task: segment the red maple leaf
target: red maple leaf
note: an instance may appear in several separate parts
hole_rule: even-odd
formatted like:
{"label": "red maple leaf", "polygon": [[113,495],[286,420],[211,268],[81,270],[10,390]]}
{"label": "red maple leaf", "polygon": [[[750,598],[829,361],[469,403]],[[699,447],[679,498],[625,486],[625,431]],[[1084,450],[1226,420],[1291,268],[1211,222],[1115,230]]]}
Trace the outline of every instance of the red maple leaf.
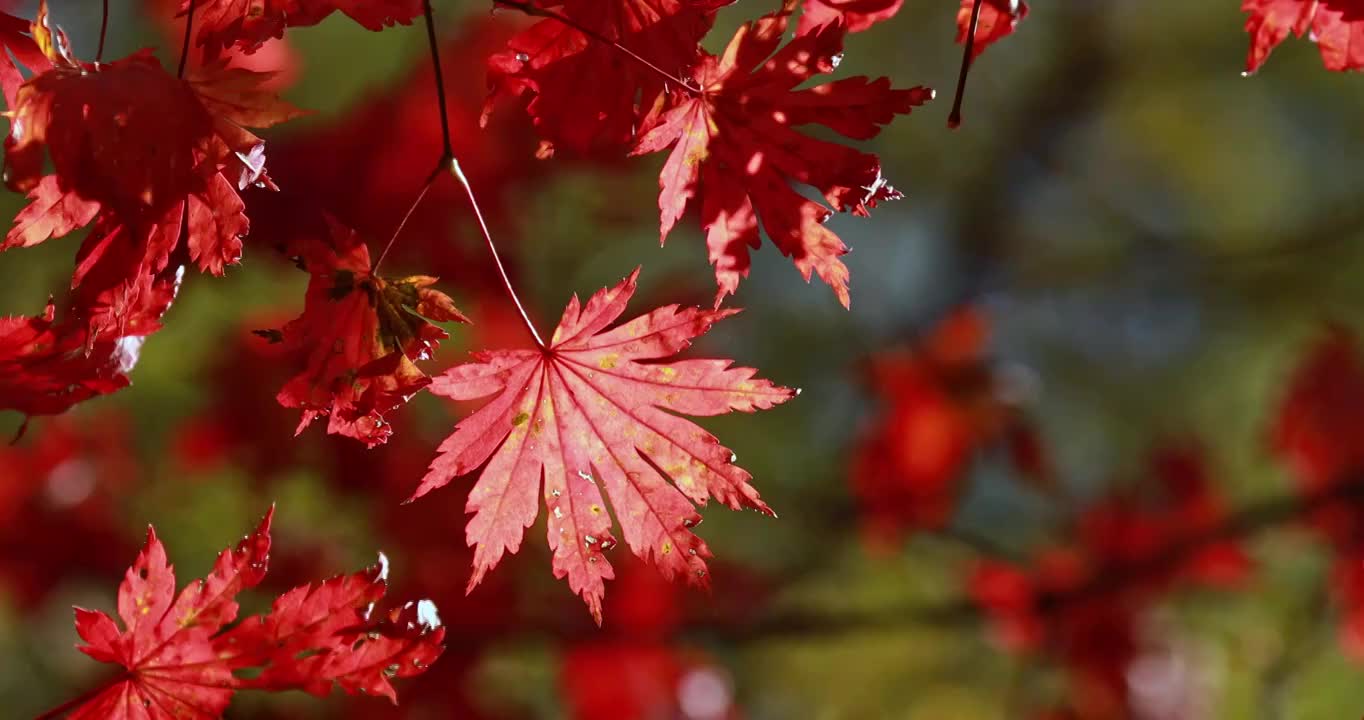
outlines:
{"label": "red maple leaf", "polygon": [[269,613],[247,619],[226,632],[221,630],[237,618],[237,594],[260,583],[267,570],[273,507],[255,532],[219,556],[209,576],[186,586],[176,597],[174,575],[162,544],[150,528],[146,545],[125,576],[119,590],[118,611],[124,630],[107,613],[76,608],[76,628],[86,645],[79,648],[93,659],[122,666],[127,671],[77,707],[69,717],[93,720],[164,720],[191,718],[207,720],[220,717],[237,689],[302,689],[324,696],[335,685],[350,693],[361,691],[397,700],[388,678],[420,674],[441,653],[444,631],[427,600],[370,620],[371,607],[386,593],[386,562],[360,572],[293,589],[276,600]]}
{"label": "red maple leaf", "polygon": [[312,276],[307,291],[303,314],[280,330],[261,333],[303,355],[305,368],[282,388],[277,397],[281,406],[304,409],[297,432],[301,433],[317,416],[330,415],[328,431],[354,438],[373,446],[385,442],[393,430],[384,417],[431,381],[414,363],[427,357],[448,334],[423,318],[445,322],[469,322],[447,295],[431,288],[437,278],[414,276],[391,280],[372,274],[368,250],[355,231],[331,222],[331,240],[305,240],[303,263]]}
{"label": "red maple leaf", "polygon": [[[194,21],[197,27],[196,44],[204,48],[206,58],[215,57],[223,49],[234,45],[243,52],[254,52],[269,39],[282,37],[285,28],[316,25],[338,9],[372,32],[396,24],[407,24],[422,11],[422,0],[264,0],[196,0]],[[192,0],[180,0],[180,14],[186,14]]]}
{"label": "red maple leaf", "polygon": [[[509,40],[505,50],[488,58],[490,92],[482,120],[486,124],[494,104],[507,97],[531,96],[527,110],[545,141],[539,154],[547,155],[559,144],[582,154],[598,148],[622,146],[632,140],[643,116],[664,96],[665,83],[659,74],[625,57],[620,51],[555,18],[541,20]],[[733,0],[537,0],[525,3],[503,3],[514,7],[557,9],[566,18],[606,40],[616,42],[656,66],[670,71],[687,71],[702,57],[698,43],[711,27],[716,9]]]}
{"label": "red maple leaf", "polygon": [[[137,295],[151,278],[167,271],[183,237],[184,258],[195,261],[202,270],[218,274],[241,257],[241,239],[249,227],[237,190],[252,184],[271,186],[264,172],[263,142],[244,128],[267,126],[295,116],[298,111],[258,88],[269,76],[237,69],[209,68],[200,76],[185,81],[168,74],[148,52],[109,63],[87,64],[70,58],[63,34],[47,29],[45,7],[32,27],[37,44],[45,49],[53,66],[17,89],[5,161],[8,184],[29,193],[30,205],[21,211],[0,249],[31,246],[94,223],[78,255],[72,288],[96,281],[79,303],[128,304],[109,300]],[[90,325],[96,334],[127,325],[116,316]],[[44,159],[50,158],[55,172],[44,175]]]}
{"label": "red maple leaf", "polygon": [[893,91],[887,78],[850,77],[800,90],[793,89],[818,73],[832,72],[841,57],[844,29],[839,25],[828,26],[811,35],[798,35],[778,51],[791,11],[783,10],[741,27],[721,57],[706,55],[693,74],[695,89],[673,91],[677,102],[661,114],[636,145],[636,155],[673,148],[660,177],[661,238],[665,239],[692,199],[697,197],[718,286],[716,304],[735,291],[750,267],[749,249],[760,247],[759,222],[781,253],[791,257],[807,282],[814,272],[830,286],[845,307],[849,305],[848,270],[839,258],[848,251],[842,241],[824,225],[830,209],[799,194],[791,183],[817,188],[832,209],[864,215],[879,202],[901,197],[883,178],[878,158],[837,143],[812,138],[793,129],[797,126],[817,123],[855,140],[876,136],[883,124],[932,98],[932,90],[922,87]]}
{"label": "red maple leaf", "polygon": [[893,17],[899,12],[904,0],[805,0],[797,32],[799,36],[813,33],[824,27],[841,23],[849,33],[863,31],[878,23]]}
{"label": "red maple leaf", "polygon": [[[1022,0],[980,0],[981,4],[971,55],[972,59],[977,57],[993,44],[1012,34],[1020,22],[1026,18],[1029,12],[1029,5]],[[971,17],[976,0],[961,0],[961,5],[957,17],[958,34],[955,41],[959,44],[964,44],[971,25]]]}
{"label": "red maple leaf", "polygon": [[600,623],[604,580],[615,576],[603,552],[616,544],[602,492],[606,492],[633,553],[657,565],[667,579],[680,574],[699,585],[708,582],[705,561],[711,551],[690,530],[701,520],[694,507],[714,497],[732,508],[748,507],[771,515],[732,453],[702,428],[675,414],[712,415],[769,408],[792,397],[795,392],[754,377],[754,369],[732,367],[729,360],[658,361],[681,351],[716,322],[737,312],[666,306],[609,329],[635,291],[638,269],[620,284],[593,294],[584,308],[575,295],[547,347],[528,350],[502,350],[475,354],[475,362],[454,367],[433,379],[431,392],[456,400],[496,397],[456,426],[412,497],[419,497],[488,462],[469,497],[466,510],[474,515],[466,529],[467,543],[476,547],[470,591],[505,553],[518,551],[524,531],[538,515],[540,487],[550,513],[548,537],[556,577],[565,577]]}
{"label": "red maple leaf", "polygon": [[[129,384],[127,375],[137,363],[145,338],[161,328],[160,319],[176,296],[179,286],[178,272],[141,276],[138,284],[122,295],[99,294],[89,298],[77,293],[72,309],[62,321],[56,321],[55,305],[49,302],[43,314],[36,317],[0,317],[0,409],[16,410],[30,416],[60,414],[80,402],[121,389]],[[91,331],[91,326],[103,326],[114,315],[120,316],[118,333]]]}
{"label": "red maple leaf", "polygon": [[1291,33],[1299,37],[1307,35],[1318,44],[1325,68],[1333,71],[1364,70],[1364,3],[1359,0],[1242,0],[1242,11],[1247,14],[1246,31],[1252,37],[1245,70],[1248,74],[1257,71],[1275,48]]}

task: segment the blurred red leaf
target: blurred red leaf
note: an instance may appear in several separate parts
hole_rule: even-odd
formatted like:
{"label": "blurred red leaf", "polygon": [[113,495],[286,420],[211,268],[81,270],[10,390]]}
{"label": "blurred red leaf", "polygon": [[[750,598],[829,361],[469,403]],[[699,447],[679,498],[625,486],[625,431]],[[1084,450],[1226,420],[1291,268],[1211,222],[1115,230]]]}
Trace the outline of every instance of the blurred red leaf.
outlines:
{"label": "blurred red leaf", "polygon": [[375,31],[396,24],[407,24],[422,12],[422,0],[274,0],[263,3],[259,0],[181,0],[180,13],[185,15],[193,1],[195,6],[196,45],[204,48],[206,57],[214,57],[222,49],[233,46],[247,53],[255,52],[269,39],[282,37],[285,28],[316,25],[336,11],[341,11],[368,30]]}
{"label": "blurred red leaf", "polygon": [[60,584],[75,578],[111,581],[122,573],[133,547],[124,534],[117,501],[132,491],[141,471],[132,453],[126,418],[109,412],[73,418],[64,418],[45,423],[39,431],[30,432],[23,444],[0,445],[0,568],[0,586],[24,610],[34,609]]}
{"label": "blurred red leaf", "polygon": [[913,350],[886,352],[871,359],[870,384],[886,409],[865,434],[852,459],[851,481],[865,513],[868,533],[874,542],[894,541],[906,529],[935,529],[950,521],[964,476],[975,453],[982,448],[999,445],[1005,449],[1021,477],[1047,491],[1052,484],[1049,454],[1037,432],[1020,409],[1001,394],[1001,381],[986,354],[989,329],[986,319],[977,307],[965,306],[951,311]]}
{"label": "blurred red leaf", "polygon": [[753,369],[731,367],[731,360],[656,362],[683,350],[718,321],[737,313],[665,306],[608,330],[635,291],[638,269],[617,286],[596,292],[583,308],[574,296],[547,348],[477,352],[473,363],[456,366],[433,379],[432,393],[460,401],[494,395],[493,400],[458,424],[412,497],[419,497],[488,463],[469,497],[467,511],[475,514],[466,529],[467,543],[476,547],[471,590],[505,553],[518,551],[525,528],[536,520],[539,504],[535,497],[543,476],[544,501],[551,513],[548,538],[556,577],[565,576],[600,624],[603,581],[615,575],[602,553],[616,543],[601,492],[605,487],[633,553],[657,565],[667,579],[682,573],[692,583],[705,584],[708,547],[689,530],[701,519],[693,507],[713,496],[733,508],[749,507],[771,515],[729,450],[703,429],[674,414],[713,415],[770,408],[794,396],[792,391],[755,378]]}
{"label": "blurred red leaf", "polygon": [[1223,525],[1229,516],[1209,476],[1202,451],[1194,442],[1165,446],[1152,455],[1148,481],[1133,487],[1150,491],[1146,497],[1122,492],[1087,509],[1075,524],[1070,543],[1040,552],[1029,569],[989,559],[976,564],[967,581],[968,594],[991,616],[1001,643],[1014,651],[1038,652],[1060,661],[1069,671],[1072,701],[1082,708],[1079,717],[1101,717],[1130,705],[1128,669],[1141,650],[1139,624],[1146,612],[1169,593],[1186,586],[1233,588],[1245,582],[1252,568],[1249,558]]}
{"label": "blurred red leaf", "polygon": [[673,148],[660,177],[661,240],[666,238],[692,198],[698,198],[718,287],[716,306],[736,289],[750,267],[749,249],[760,247],[759,222],[779,251],[791,258],[808,283],[813,272],[829,285],[845,308],[849,305],[848,270],[839,258],[848,251],[840,239],[823,225],[831,210],[797,193],[789,182],[816,187],[833,210],[865,215],[879,202],[901,197],[881,175],[880,161],[874,156],[796,132],[795,126],[817,123],[853,139],[873,138],[885,123],[932,98],[932,90],[922,87],[893,91],[887,78],[851,77],[797,91],[792,89],[819,73],[831,73],[841,58],[844,29],[836,24],[811,35],[798,35],[779,50],[791,11],[783,10],[742,26],[720,58],[706,54],[691,76],[697,90],[673,89],[673,104],[648,125],[633,152],[638,155]]}

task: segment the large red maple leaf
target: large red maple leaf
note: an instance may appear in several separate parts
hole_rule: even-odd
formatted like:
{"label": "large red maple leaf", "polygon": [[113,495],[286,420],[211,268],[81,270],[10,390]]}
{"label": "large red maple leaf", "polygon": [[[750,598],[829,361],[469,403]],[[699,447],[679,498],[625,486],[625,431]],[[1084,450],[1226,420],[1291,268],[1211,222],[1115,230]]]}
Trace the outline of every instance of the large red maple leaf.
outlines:
{"label": "large red maple leaf", "polygon": [[807,282],[813,272],[831,287],[844,307],[849,306],[848,270],[839,257],[848,251],[842,240],[824,225],[831,209],[796,192],[791,183],[817,188],[832,209],[864,215],[880,201],[901,197],[882,177],[878,158],[841,144],[817,139],[796,131],[797,126],[816,123],[853,139],[868,139],[879,133],[881,126],[932,98],[934,92],[924,87],[894,90],[886,78],[851,77],[795,91],[815,74],[832,72],[840,60],[845,29],[836,23],[810,35],[798,35],[778,51],[791,11],[783,10],[741,27],[721,57],[706,55],[693,75],[695,89],[673,91],[679,101],[659,117],[637,143],[636,154],[673,148],[660,177],[661,238],[665,239],[692,199],[697,197],[719,288],[716,303],[735,291],[750,267],[749,249],[760,247],[759,222],[779,251],[791,258]]}
{"label": "large red maple leaf", "polygon": [[[79,649],[98,661],[120,665],[126,670],[73,711],[70,718],[109,720],[218,719],[238,689],[301,690],[326,695],[334,685],[350,693],[361,691],[397,700],[388,679],[419,674],[440,655],[444,634],[432,606],[425,601],[370,619],[373,606],[385,593],[386,562],[360,572],[293,589],[276,600],[269,613],[247,619],[224,633],[222,629],[237,619],[237,594],[260,583],[267,570],[272,509],[253,533],[220,554],[210,574],[175,594],[175,578],[164,548],[153,530],[119,588],[118,611],[124,630],[106,613],[76,608],[76,628],[86,644]],[[260,670],[254,674],[237,675],[247,668]]]}
{"label": "large red maple leaf", "polygon": [[447,295],[431,288],[437,278],[416,275],[390,281],[372,273],[368,249],[355,232],[331,221],[331,239],[305,241],[303,263],[312,276],[307,290],[304,313],[279,331],[266,331],[261,334],[284,343],[303,356],[304,369],[283,387],[276,398],[282,406],[303,409],[299,434],[318,416],[330,415],[328,432],[355,438],[373,446],[385,442],[393,430],[384,417],[431,381],[414,363],[427,358],[447,333],[423,318],[445,322],[469,322]]}
{"label": "large red maple leaf", "polygon": [[1364,70],[1364,0],[1242,0],[1242,11],[1247,14],[1246,31],[1251,37],[1251,46],[1247,57],[1246,72],[1252,73],[1258,70],[1273,50],[1291,33],[1299,37],[1307,35],[1318,44],[1325,68],[1333,71]]}
{"label": "large red maple leaf", "polygon": [[[488,63],[490,92],[483,118],[485,124],[494,105],[505,97],[530,96],[527,110],[544,140],[542,156],[560,144],[579,154],[603,147],[619,147],[631,141],[642,116],[660,100],[666,88],[661,76],[607,44],[558,19],[544,19],[510,39],[505,50],[490,57]],[[715,11],[733,0],[533,0],[529,2],[504,2],[508,6],[553,9],[583,28],[620,45],[667,72],[686,72],[700,60],[699,40],[711,29]]]}
{"label": "large red maple leaf", "polygon": [[[367,29],[374,31],[396,24],[407,24],[422,11],[422,0],[195,0],[196,45],[203,47],[207,58],[213,58],[223,49],[234,45],[243,52],[254,52],[269,39],[282,37],[285,28],[316,25],[335,11],[342,12]],[[180,0],[180,13],[185,15],[191,4],[191,0]]]}
{"label": "large red maple leaf", "polygon": [[756,377],[753,368],[732,367],[729,360],[700,359],[659,362],[685,348],[718,321],[737,312],[666,306],[607,330],[622,313],[636,288],[637,270],[620,284],[595,293],[584,306],[572,298],[547,348],[476,353],[474,362],[454,367],[433,379],[430,392],[457,400],[496,397],[456,426],[412,497],[417,498],[486,463],[486,467],[471,492],[465,509],[474,515],[466,529],[467,543],[476,548],[470,591],[505,553],[518,551],[524,531],[538,515],[540,489],[549,512],[548,537],[556,577],[565,577],[600,623],[604,580],[613,577],[613,568],[602,553],[616,544],[602,492],[608,497],[634,554],[657,565],[667,579],[681,574],[697,585],[708,582],[705,561],[711,551],[690,530],[701,520],[693,504],[705,504],[712,496],[734,509],[745,507],[772,514],[750,483],[751,474],[734,464],[734,454],[706,431],[676,414],[711,415],[771,408],[796,393]]}

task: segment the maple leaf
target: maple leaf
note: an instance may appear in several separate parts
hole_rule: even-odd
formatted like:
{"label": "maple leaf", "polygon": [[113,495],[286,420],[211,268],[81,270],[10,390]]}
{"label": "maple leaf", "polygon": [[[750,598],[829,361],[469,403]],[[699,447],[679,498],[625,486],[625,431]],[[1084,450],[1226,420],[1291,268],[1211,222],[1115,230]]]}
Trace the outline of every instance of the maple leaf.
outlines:
{"label": "maple leaf", "polygon": [[811,35],[798,35],[778,51],[791,12],[786,9],[740,27],[721,57],[706,55],[692,76],[697,86],[692,92],[677,90],[678,103],[662,113],[632,151],[637,155],[674,147],[660,175],[661,239],[665,239],[691,200],[697,197],[718,286],[716,304],[735,291],[750,267],[749,248],[759,248],[759,222],[777,248],[792,260],[807,282],[813,272],[828,284],[845,307],[849,306],[848,270],[839,258],[848,251],[840,238],[823,225],[831,210],[797,193],[791,183],[817,188],[832,209],[864,215],[879,202],[901,197],[882,177],[877,157],[796,132],[795,126],[817,123],[853,139],[870,139],[897,114],[906,113],[934,96],[928,87],[892,90],[887,78],[850,77],[800,90],[792,90],[817,73],[830,73],[840,60],[845,32],[841,25],[828,26]]}
{"label": "maple leaf", "polygon": [[[0,318],[0,409],[13,409],[30,416],[59,414],[80,402],[121,389],[129,384],[128,374],[136,364],[146,337],[161,328],[160,319],[175,299],[179,286],[179,273],[172,272],[146,276],[126,294],[115,296],[103,293],[92,296],[77,294],[67,317],[57,323],[55,306],[50,300],[42,316]],[[103,328],[112,321],[118,323],[117,332],[90,331],[91,326]]]}
{"label": "maple leaf", "polygon": [[[64,36],[47,28],[45,4],[32,28],[37,44],[46,50],[52,68],[27,81],[17,91],[5,160],[8,184],[28,193],[30,204],[19,213],[0,250],[33,246],[93,224],[80,249],[72,279],[74,315],[86,318],[92,339],[121,337],[140,320],[124,316],[129,307],[155,304],[141,297],[172,295],[180,264],[192,260],[204,271],[220,275],[242,255],[241,237],[250,229],[238,191],[252,184],[273,187],[264,171],[263,142],[244,127],[268,126],[299,114],[296,110],[259,88],[270,76],[214,66],[185,81],[170,75],[146,51],[112,63],[86,64],[69,57]],[[44,174],[44,156],[51,158],[54,173]]]}
{"label": "maple leaf", "polygon": [[[422,13],[422,0],[265,0],[195,0],[196,45],[204,48],[206,58],[213,59],[225,48],[233,46],[246,53],[256,52],[267,40],[282,37],[285,27],[315,26],[338,9],[369,30],[374,31],[397,24],[409,24],[413,18]],[[188,12],[192,0],[180,0],[180,15]]]}
{"label": "maple leaf", "polygon": [[626,58],[620,51],[599,39],[617,43],[659,68],[685,71],[700,60],[699,40],[711,29],[715,11],[733,0],[540,0],[524,3],[503,3],[532,12],[539,8],[558,8],[564,17],[600,37],[594,37],[557,19],[543,19],[510,39],[505,50],[488,59],[490,91],[482,121],[486,125],[493,107],[504,98],[531,96],[526,109],[545,142],[538,154],[545,157],[559,144],[579,153],[630,143],[644,114],[663,98],[665,83],[658,73]]}
{"label": "maple leaf", "polygon": [[[268,614],[249,618],[226,632],[221,630],[237,618],[237,594],[260,583],[267,570],[273,507],[253,534],[219,555],[211,573],[175,594],[175,577],[161,542],[149,528],[146,545],[127,572],[119,589],[118,610],[123,629],[107,613],[76,608],[76,629],[86,644],[79,648],[97,661],[120,665],[126,670],[73,711],[70,718],[141,720],[220,717],[237,689],[301,689],[325,695],[334,684],[351,693],[362,690],[396,700],[388,678],[419,674],[440,654],[444,633],[429,601],[399,609],[370,622],[371,606],[385,595],[386,561],[358,573],[296,588],[277,599]],[[241,674],[245,669],[260,669],[253,675]]]}
{"label": "maple leaf", "polygon": [[[238,191],[250,185],[273,186],[264,172],[263,143],[245,127],[264,127],[292,118],[300,112],[259,88],[270,75],[214,66],[185,81],[169,74],[145,51],[111,63],[87,64],[70,57],[64,36],[47,28],[45,4],[32,28],[37,44],[45,49],[52,67],[17,88],[5,157],[6,179],[10,187],[29,193],[30,204],[20,213],[0,249],[32,246],[95,222],[97,226],[82,246],[72,287],[81,285],[90,266],[105,261],[107,283],[96,292],[136,286],[139,275],[163,272],[183,230],[189,257],[204,271],[219,274],[241,257],[241,237],[250,229]],[[50,157],[55,172],[44,175],[44,157]]]}
{"label": "maple leaf", "polygon": [[[977,57],[993,44],[1012,34],[1020,22],[1026,18],[1030,10],[1028,4],[1022,0],[982,0],[971,55],[972,59]],[[955,41],[959,44],[964,44],[971,27],[971,17],[976,0],[961,0],[961,5],[957,17],[958,34]]]}
{"label": "maple leaf", "polygon": [[332,241],[313,240],[305,244],[304,266],[313,275],[308,286],[303,314],[279,331],[262,332],[304,355],[304,369],[283,387],[276,398],[282,406],[304,409],[297,431],[301,433],[317,416],[330,415],[328,432],[355,438],[373,447],[386,441],[393,431],[383,417],[431,381],[414,363],[427,357],[448,334],[423,318],[445,322],[469,322],[447,295],[431,288],[437,279],[429,276],[413,276],[392,280],[372,274],[368,249],[355,232],[329,220]]}
{"label": "maple leaf", "polygon": [[848,32],[861,32],[880,22],[890,19],[898,13],[905,0],[805,0],[797,31],[798,36],[814,33],[824,27],[841,23]]}
{"label": "maple leaf", "polygon": [[1325,66],[1330,71],[1364,70],[1364,9],[1364,4],[1357,0],[1242,0],[1241,10],[1247,14],[1246,31],[1252,38],[1246,64],[1246,74],[1254,73],[1262,66],[1272,51],[1291,33],[1299,37],[1307,35],[1317,43]]}
{"label": "maple leaf", "polygon": [[711,435],[677,414],[712,415],[766,409],[790,399],[795,392],[754,377],[756,370],[731,366],[731,361],[701,359],[658,362],[684,349],[716,322],[737,313],[665,306],[610,329],[635,291],[638,269],[618,285],[596,292],[583,307],[574,295],[546,348],[475,353],[475,362],[456,366],[434,378],[429,391],[456,400],[496,397],[457,425],[411,498],[415,499],[488,462],[469,496],[466,510],[474,515],[466,529],[467,544],[476,547],[470,591],[505,553],[518,551],[524,531],[538,516],[537,492],[541,489],[550,514],[547,533],[556,577],[566,577],[600,624],[604,581],[614,574],[603,553],[616,544],[602,492],[607,494],[633,553],[655,564],[669,580],[680,574],[699,585],[708,582],[704,559],[712,553],[690,530],[700,519],[693,506],[714,497],[734,509],[745,507],[772,514],[730,452]]}

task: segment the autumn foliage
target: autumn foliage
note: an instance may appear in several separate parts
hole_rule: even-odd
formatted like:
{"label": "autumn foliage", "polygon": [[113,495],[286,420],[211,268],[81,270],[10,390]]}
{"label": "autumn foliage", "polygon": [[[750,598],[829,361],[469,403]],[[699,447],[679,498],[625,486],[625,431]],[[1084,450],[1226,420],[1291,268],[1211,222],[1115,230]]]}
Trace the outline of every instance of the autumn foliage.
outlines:
{"label": "autumn foliage", "polygon": [[[927,171],[869,143],[933,112],[934,88],[880,72],[848,73],[844,52],[908,14],[903,0],[498,0],[456,29],[425,0],[167,0],[142,4],[168,46],[105,59],[110,13],[104,2],[97,36],[67,32],[70,6],[42,1],[30,17],[0,3],[0,84],[6,105],[4,184],[24,200],[0,246],[12,255],[71,246],[63,282],[0,321],[0,408],[21,415],[23,442],[0,450],[0,584],[22,613],[61,593],[68,568],[102,581],[115,612],[75,608],[79,650],[109,671],[39,718],[215,719],[230,711],[284,692],[381,696],[334,706],[339,717],[494,716],[487,703],[467,693],[479,654],[530,626],[566,634],[554,682],[573,718],[741,718],[720,654],[678,642],[690,633],[762,639],[815,626],[798,602],[780,605],[781,574],[730,560],[695,531],[710,501],[763,515],[725,521],[765,533],[782,495],[821,477],[776,478],[774,457],[737,464],[743,439],[723,441],[692,419],[775,410],[739,423],[836,447],[835,423],[800,428],[786,415],[802,378],[767,379],[737,357],[760,346],[718,347],[704,336],[752,330],[732,300],[763,306],[776,296],[754,262],[765,242],[850,312],[858,290],[847,239],[888,232],[880,219]],[[1132,466],[1079,493],[1094,472],[1038,417],[1027,377],[1011,364],[982,280],[918,327],[856,350],[867,412],[849,428],[820,536],[849,537],[876,563],[932,538],[969,553],[950,574],[954,595],[924,610],[935,622],[968,624],[993,648],[1051,672],[1061,690],[1009,709],[1013,716],[1109,719],[1199,716],[1152,714],[1133,673],[1165,648],[1149,629],[1152,616],[1185,596],[1251,593],[1264,570],[1252,542],[1272,530],[1297,531],[1329,556],[1323,601],[1336,615],[1340,648],[1364,659],[1364,357],[1345,324],[1322,331],[1291,371],[1262,436],[1290,487],[1267,498],[1240,493],[1197,432],[1177,431],[1130,452]],[[184,284],[223,282],[244,263],[289,266],[297,302],[262,313],[234,297],[230,327],[200,371],[199,415],[184,424],[164,422],[173,472],[236,479],[266,513],[254,531],[221,553],[203,578],[180,584],[155,529],[138,551],[117,503],[142,480],[132,422],[102,405],[67,411],[131,386],[144,348],[197,319],[173,310]],[[703,242],[710,270],[687,265],[704,290],[641,286],[641,268],[583,284],[547,336],[536,321],[532,276],[504,259],[535,255],[564,224],[532,216],[539,193],[582,169],[625,175],[656,166],[658,242]],[[299,73],[289,41],[326,22],[420,39],[430,58],[338,115],[314,118],[281,97]],[[271,562],[274,497],[301,465],[326,478],[324,493],[362,507],[367,527],[404,561],[390,581],[388,554],[358,573],[335,575],[338,553],[302,542]],[[1328,71],[1364,70],[1364,5],[1354,0],[1244,0],[1249,75],[1291,34],[1315,41]],[[1036,10],[1020,0],[946,0],[940,38],[963,45],[948,127],[962,126],[968,73],[975,63],[998,62]],[[1006,477],[1007,491],[1054,510],[1038,527],[969,528],[981,467]],[[501,571],[542,516],[547,550],[528,545],[586,606],[563,612]],[[409,716],[397,705],[406,679],[425,705]],[[596,266],[580,251],[563,275]],[[1065,164],[1040,152],[1017,164]],[[439,434],[418,420],[450,416]],[[982,217],[1002,207],[982,195]],[[710,591],[686,594],[674,580]]]}

